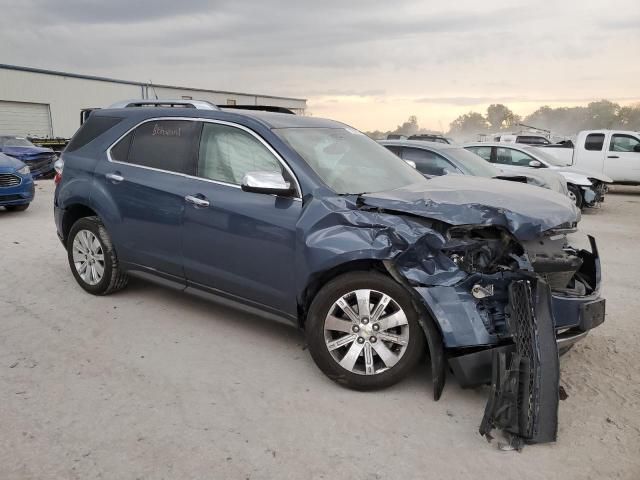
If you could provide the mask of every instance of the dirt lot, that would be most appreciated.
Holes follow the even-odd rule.
[[[102,298],[88,296],[74,282],[52,223],[52,182],[41,181],[34,204],[25,213],[0,213],[0,479],[119,479],[290,478],[363,479],[474,478],[571,479],[640,478],[640,326],[640,264],[638,253],[640,238],[640,188],[615,188],[602,209],[583,215],[582,229],[597,236],[603,260],[608,313],[606,323],[563,358],[561,381],[569,397],[560,404],[559,440],[555,445],[529,446],[521,453],[499,451],[476,433],[487,397],[487,389],[461,390],[450,377],[441,400],[434,403],[426,367],[422,364],[409,379],[386,391],[371,393],[350,392],[332,383],[316,368],[304,346],[303,335],[293,328],[256,318],[136,280],[122,293]]]

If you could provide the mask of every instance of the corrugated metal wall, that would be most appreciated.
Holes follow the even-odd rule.
[[[275,105],[293,109],[300,114],[304,113],[307,101],[301,100],[245,94],[206,91],[156,86],[152,88],[139,85],[100,80],[88,79],[10,69],[0,67],[0,102],[20,102],[40,105],[49,108],[51,123],[51,136],[56,137],[70,138],[80,125],[80,110],[87,108],[105,107],[119,100],[141,98],[155,98],[156,93],[159,98],[188,98],[206,100],[219,104],[227,104],[229,100],[235,100],[236,104],[265,105]],[[23,135],[33,134],[33,127],[25,132],[10,132]],[[0,134],[5,132],[1,131],[4,120],[0,119]],[[37,129],[41,131],[41,121]]]

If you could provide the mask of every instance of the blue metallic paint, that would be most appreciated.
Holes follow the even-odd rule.
[[[184,117],[184,109],[153,108],[98,111],[93,115],[123,116],[123,121],[76,152],[65,153],[64,178],[56,193],[56,219],[59,235],[64,236],[61,219],[65,210],[78,202],[87,203],[99,215],[111,233],[119,255],[130,269],[158,270],[187,280],[188,285],[217,292],[290,318],[304,315],[307,288],[325,272],[352,261],[367,260],[392,262],[401,277],[431,311],[447,347],[494,345],[498,339],[489,333],[469,293],[460,291],[460,282],[469,278],[440,249],[446,241],[439,231],[452,225],[491,225],[506,229],[517,239],[533,239],[552,228],[577,222],[580,214],[565,198],[534,187],[469,177],[441,177],[391,192],[360,196],[339,196],[329,190],[305,161],[274,133],[273,128],[290,125],[344,127],[340,123],[319,119],[248,112],[210,111],[187,112],[197,118],[232,122],[252,130],[276,150],[293,171],[301,187],[303,201],[244,192],[239,189],[194,178],[108,162],[105,150],[133,126],[152,117]],[[200,193],[212,202],[207,210],[184,205],[183,196]],[[119,171],[126,179],[122,184],[110,185],[103,175]]]

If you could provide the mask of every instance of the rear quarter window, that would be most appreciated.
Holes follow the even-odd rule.
[[[123,118],[119,117],[103,116],[91,116],[79,129],[75,134],[65,149],[66,152],[72,152],[83,147],[96,138],[109,130],[120,122]]]
[[[600,133],[598,134],[588,134],[585,140],[585,150],[592,151],[601,151],[603,147],[604,143],[605,135]]]

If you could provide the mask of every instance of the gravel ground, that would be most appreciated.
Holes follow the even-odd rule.
[[[565,479],[640,478],[640,382],[639,293],[640,188],[615,187],[603,208],[583,215],[582,229],[597,236],[603,262],[608,312],[606,322],[561,360],[561,382],[569,397],[560,403],[558,443],[526,447],[521,453],[500,451],[477,433],[487,396],[487,389],[461,390],[450,377],[440,402],[434,402],[427,368],[423,364],[402,384],[381,392],[361,393],[343,389],[322,376],[306,351],[302,334],[293,328],[257,318],[140,281],[133,281],[125,291],[105,298],[89,296],[76,285],[55,232],[52,215],[52,182],[40,181],[32,208],[22,213],[0,212],[0,479],[262,479],[267,478],[362,479],[475,478]]]

